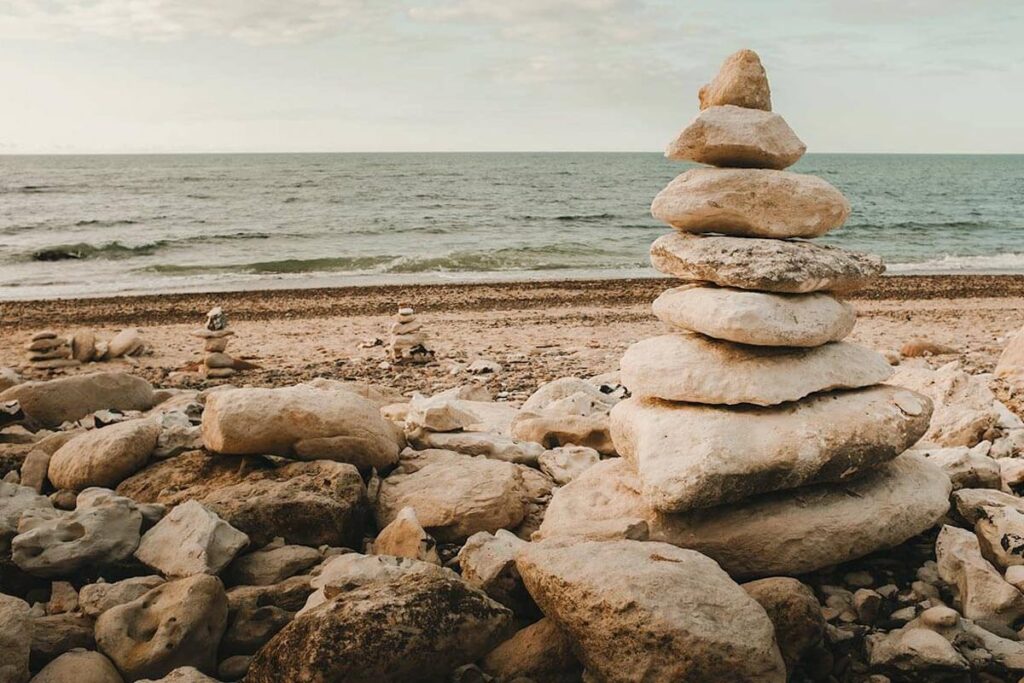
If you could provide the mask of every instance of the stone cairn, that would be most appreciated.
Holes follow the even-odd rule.
[[[231,338],[235,333],[228,328],[228,318],[219,305],[210,310],[207,314],[204,328],[194,331],[192,335],[204,339],[204,350],[205,354],[203,372],[207,378],[225,378],[233,376],[240,368],[240,362],[225,352]]]
[[[28,369],[50,372],[81,365],[83,363],[104,361],[122,357],[138,356],[149,351],[146,343],[138,330],[133,328],[125,328],[109,340],[100,339],[91,329],[80,329],[67,336],[63,336],[52,330],[41,331],[33,335],[26,346]]]
[[[708,164],[679,174],[653,201],[652,214],[676,229],[652,243],[653,267],[685,283],[658,296],[652,310],[673,331],[632,345],[621,359],[621,378],[633,395],[612,410],[611,434],[646,508],[653,510],[652,535],[706,552],[732,573],[747,576],[808,571],[894,545],[932,526],[946,508],[947,484],[935,467],[904,452],[926,432],[932,409],[929,399],[906,389],[882,384],[893,372],[883,355],[843,340],[855,325],[856,310],[837,295],[862,287],[885,270],[879,257],[808,242],[843,224],[851,209],[840,191],[820,178],[782,170],[799,160],[806,148],[780,115],[772,112],[768,80],[757,54],[745,49],[729,57],[715,79],[699,91],[700,113],[667,148],[667,158]]]
[[[392,362],[403,362],[422,363],[429,362],[435,354],[425,346],[427,338],[412,306],[406,305],[400,305],[391,325],[388,347],[388,354]]]
[[[72,357],[72,339],[65,337],[61,337],[55,331],[47,330],[36,333],[32,336],[26,347],[28,365],[30,369],[46,371],[79,365],[80,361]]]

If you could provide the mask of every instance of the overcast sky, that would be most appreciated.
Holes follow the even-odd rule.
[[[774,105],[814,152],[1024,152],[1024,1],[1011,0],[0,0],[0,153],[237,151],[658,150],[697,112],[696,92],[730,52],[746,46],[760,52],[772,85]]]

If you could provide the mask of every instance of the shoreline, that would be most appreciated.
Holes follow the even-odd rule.
[[[423,312],[522,310],[570,306],[594,306],[609,307],[648,304],[675,281],[669,278],[648,278],[539,280],[438,284],[323,287],[150,294],[95,297],[0,301],[0,329],[14,328],[23,330],[73,322],[77,325],[159,325],[196,322],[210,308],[218,304],[231,311],[233,319],[257,321],[318,317],[348,317],[390,314],[399,303],[408,303]],[[957,275],[887,275],[845,298],[853,300],[919,301],[925,299],[1024,298],[1024,275],[961,274]]]

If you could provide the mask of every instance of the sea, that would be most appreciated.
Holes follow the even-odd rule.
[[[258,154],[43,156],[0,156],[0,299],[30,299],[147,293],[324,286],[654,276],[647,259],[650,242],[670,229],[649,216],[652,197],[687,166],[653,153],[411,153],[407,154]],[[1024,155],[921,155],[809,154],[790,170],[821,176],[845,193],[854,208],[845,226],[820,239],[824,243],[881,254],[891,273],[1024,273]]]

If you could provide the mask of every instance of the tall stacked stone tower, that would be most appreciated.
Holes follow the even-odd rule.
[[[932,526],[947,508],[949,480],[931,464],[905,451],[927,431],[932,407],[927,397],[883,383],[893,372],[881,354],[844,340],[854,327],[856,311],[839,296],[862,286],[885,269],[879,258],[808,241],[844,224],[851,207],[839,190],[820,178],[783,170],[800,159],[806,148],[780,115],[772,112],[768,80],[757,54],[746,49],[729,57],[717,77],[700,91],[701,114],[668,146],[667,157],[709,165],[682,172],[653,200],[652,214],[676,230],[656,240],[650,252],[655,269],[684,281],[655,300],[653,311],[672,331],[634,344],[621,359],[621,378],[633,396],[612,409],[611,433],[622,461],[601,463],[555,495],[540,535],[645,535],[705,552],[736,576],[800,573],[896,544]]]

